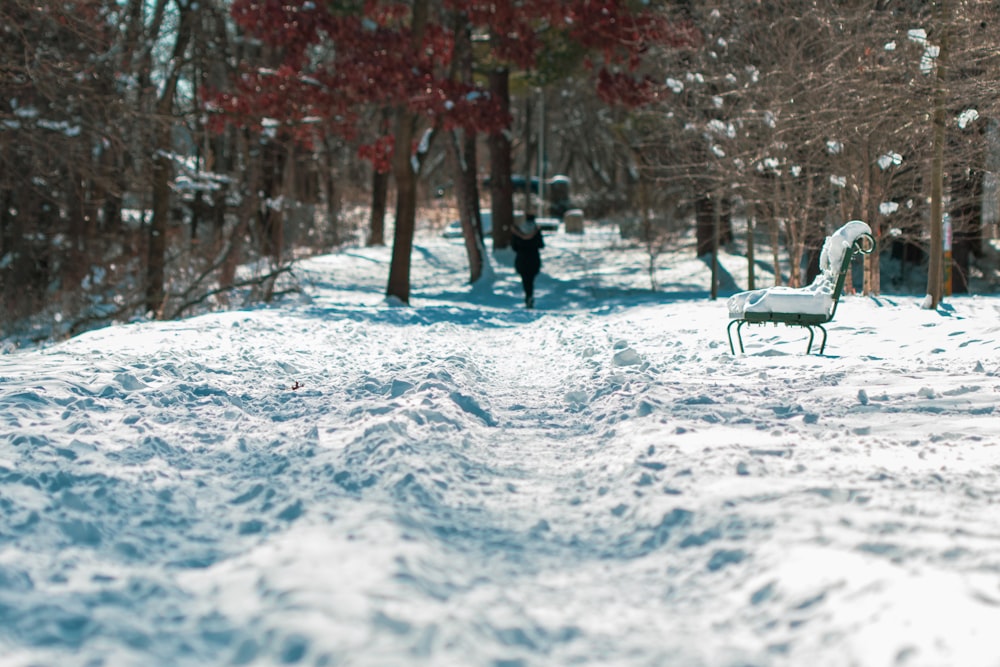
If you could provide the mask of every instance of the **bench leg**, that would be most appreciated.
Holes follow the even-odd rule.
[[[823,354],[827,340],[827,331],[821,324],[786,323],[790,326],[799,326],[807,329],[809,333],[806,354],[811,354],[812,348],[815,341],[815,332],[814,328],[819,330],[822,334],[819,350],[817,354]],[[749,323],[745,320],[734,320],[730,321],[727,327],[727,335],[729,342],[731,353],[735,356],[735,347],[733,341],[733,326],[736,325],[736,336],[739,346],[740,352],[745,354],[744,346],[742,340],[741,330],[744,325]]]
[[[822,339],[818,353],[822,355],[824,351],[827,340],[827,333],[824,327],[818,323],[813,325],[800,325],[808,328],[810,336],[807,348],[807,354],[811,354],[811,350],[814,340],[814,327],[822,332]]]
[[[745,320],[731,320],[727,328],[727,334],[731,351],[731,352],[735,357],[735,351],[732,338],[732,328],[734,324],[737,325],[736,333],[740,348],[741,353],[745,353],[740,330],[745,323]]]
[[[825,329],[822,325],[817,324],[816,326],[823,334],[822,338],[822,342],[820,348],[819,353],[821,356],[824,352],[827,339],[827,333]]]

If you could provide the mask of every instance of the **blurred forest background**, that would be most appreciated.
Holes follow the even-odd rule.
[[[796,286],[811,281],[823,237],[848,219],[859,218],[873,226],[881,254],[904,268],[885,276],[878,261],[869,262],[863,288],[874,295],[900,288],[902,275],[920,275],[935,297],[997,286],[997,179],[999,155],[1000,5],[980,0],[722,0],[655,2],[335,2],[320,0],[2,0],[0,21],[0,336],[27,332],[39,340],[142,317],[170,318],[274,298],[290,285],[282,280],[298,257],[365,244],[395,244],[394,261],[406,262],[413,238],[394,229],[411,189],[416,224],[436,228],[462,217],[472,264],[484,246],[475,221],[480,206],[494,209],[494,222],[516,203],[518,177],[572,185],[545,215],[580,209],[587,219],[619,224],[624,243],[643,244],[652,255],[687,244],[692,253],[709,256],[725,243],[782,268],[777,279]],[[406,267],[388,281],[387,294],[407,298]],[[493,224],[492,249],[506,246],[505,226]],[[363,59],[399,55],[395,70]]]

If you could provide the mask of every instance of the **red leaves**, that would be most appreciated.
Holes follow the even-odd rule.
[[[245,71],[235,83],[235,91],[228,93],[202,91],[209,117],[207,125],[211,131],[222,132],[229,123],[258,132],[279,136],[284,140],[292,140],[303,146],[310,147],[321,141],[323,136],[333,134],[349,139],[354,137],[357,131],[357,110],[345,104],[345,100],[334,94],[317,79],[303,75],[287,67],[276,70]]]
[[[381,173],[389,172],[391,168],[391,157],[393,152],[394,142],[394,137],[390,136],[383,136],[376,139],[374,142],[361,146],[358,151],[359,157],[369,160],[377,171]]]
[[[651,44],[674,46],[696,43],[698,33],[688,26],[673,24],[652,11],[634,11],[626,0],[521,0],[515,3],[480,0],[446,0],[446,14],[432,15],[419,48],[414,49],[409,27],[410,3],[375,0],[332,2],[324,0],[233,0],[232,13],[239,26],[266,46],[261,57],[272,61],[273,69],[251,68],[243,73],[231,92],[211,98],[210,109],[221,114],[211,123],[218,128],[221,117],[260,130],[266,117],[276,119],[293,134],[309,135],[319,122],[324,130],[352,137],[359,129],[355,126],[364,109],[402,106],[445,128],[461,127],[480,132],[506,127],[510,123],[484,89],[454,81],[450,70],[454,51],[453,12],[463,12],[476,34],[489,33],[489,59],[532,70],[551,43],[574,43],[603,58],[597,79],[597,91],[604,101],[636,105],[655,99],[657,89],[650,80],[622,72],[636,70]],[[362,148],[359,154],[386,169],[393,149],[391,141],[379,139]]]
[[[661,87],[648,77],[636,78],[629,74],[619,72],[613,73],[603,68],[598,74],[597,91],[599,97],[607,104],[613,104],[617,103],[634,107],[643,105],[658,99]]]

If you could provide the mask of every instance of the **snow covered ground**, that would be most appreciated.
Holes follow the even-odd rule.
[[[642,251],[609,251],[615,234],[591,228],[584,236],[549,234],[535,311],[523,310],[516,276],[500,262],[492,291],[470,289],[461,241],[419,237],[414,253],[412,309],[383,304],[389,249],[361,249],[309,260],[299,269],[308,297],[261,309],[107,328],[47,348],[0,354],[0,664],[7,665],[406,665],[516,667],[547,665],[730,667],[1000,666],[1000,415],[1000,298],[956,297],[936,312],[919,309],[920,297],[843,298],[824,355],[806,356],[804,330],[745,327],[746,355],[732,356],[726,338],[726,299],[708,300],[706,265],[687,256],[661,257],[660,292],[651,293]],[[724,258],[733,276],[740,276],[739,258]]]

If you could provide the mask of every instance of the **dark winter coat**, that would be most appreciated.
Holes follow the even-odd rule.
[[[511,237],[511,246],[516,255],[515,262],[515,270],[521,275],[537,275],[540,271],[541,266],[540,249],[544,247],[544,241],[540,230],[535,228],[534,233],[525,238],[518,234],[519,230],[514,232]]]

